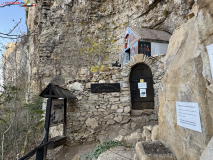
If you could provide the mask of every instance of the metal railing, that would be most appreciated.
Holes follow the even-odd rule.
[[[54,142],[52,141],[50,141],[44,144],[40,144],[40,145],[36,147],[25,155],[25,156],[22,157],[18,160],[27,160],[33,156],[35,156],[33,155],[37,152],[36,156],[36,160],[43,160],[43,154],[44,156],[43,152],[44,154],[44,148],[51,144],[52,143]]]

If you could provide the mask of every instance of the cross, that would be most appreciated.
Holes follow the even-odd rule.
[[[142,73],[144,69],[144,67],[141,67],[137,70],[141,71],[141,75],[142,77]]]

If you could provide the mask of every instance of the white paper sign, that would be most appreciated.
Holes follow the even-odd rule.
[[[202,132],[201,128],[200,117],[199,112],[198,103],[188,102],[176,102],[176,107],[177,121],[177,125],[193,130],[200,132]]]
[[[127,88],[128,86],[128,84],[127,83],[123,83],[123,88]]]
[[[213,44],[206,46],[208,52],[210,64],[212,75],[212,80],[213,78]]]
[[[147,88],[147,83],[145,82],[141,83],[138,83],[138,88]]]
[[[146,89],[140,89],[140,97],[146,97]]]

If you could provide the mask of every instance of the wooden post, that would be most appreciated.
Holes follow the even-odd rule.
[[[50,89],[49,92],[49,97],[47,103],[46,113],[45,124],[45,132],[46,130],[45,136],[44,143],[47,143],[48,142],[49,130],[50,123],[51,113],[52,100],[51,93],[52,93],[52,89]],[[47,147],[48,146],[44,147],[44,160],[46,160],[47,151]]]
[[[64,119],[63,132],[63,136],[66,136],[66,129],[67,125],[66,127],[67,121],[67,98],[65,98],[64,101]]]
[[[42,149],[37,150],[36,156],[36,160],[43,160],[44,151],[43,147]]]

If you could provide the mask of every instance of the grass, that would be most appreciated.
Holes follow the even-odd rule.
[[[123,142],[110,140],[105,142],[104,142],[98,145],[94,148],[93,152],[85,155],[86,156],[86,160],[92,160],[94,158],[98,158],[100,154],[103,154],[101,153],[105,152],[111,148],[118,146],[124,146],[128,148],[131,148],[132,146],[133,145],[129,145]],[[81,160],[81,158],[79,159]]]

